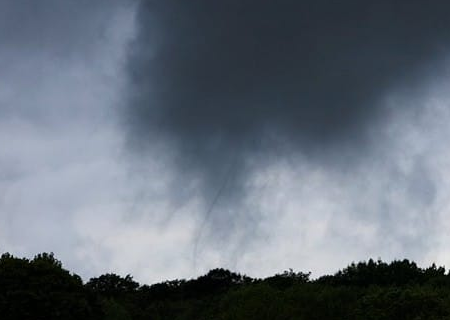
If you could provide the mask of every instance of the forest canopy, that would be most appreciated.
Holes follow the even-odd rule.
[[[176,279],[149,285],[136,282],[131,275],[103,274],[84,283],[79,276],[64,269],[61,262],[51,253],[38,254],[32,259],[20,258],[5,252],[0,259],[0,318],[5,320],[100,319],[220,319],[224,320],[231,319],[373,319],[448,319],[450,315],[450,274],[444,268],[433,265],[423,269],[410,260],[396,260],[388,263],[380,260],[370,260],[352,264],[334,274],[311,279],[309,272],[297,272],[290,269],[263,279],[254,278],[224,269],[214,269],[195,279]]]

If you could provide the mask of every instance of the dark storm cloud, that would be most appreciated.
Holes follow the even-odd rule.
[[[439,1],[380,1],[374,2],[352,1],[170,1],[142,1],[138,13],[138,35],[130,57],[133,97],[128,107],[134,131],[146,140],[155,132],[166,134],[194,153],[198,154],[198,161],[209,163],[207,154],[212,154],[212,164],[218,159],[214,149],[221,146],[232,152],[242,152],[242,146],[269,133],[279,134],[300,145],[334,142],[347,138],[350,133],[362,134],[364,126],[380,115],[378,104],[386,91],[397,85],[411,85],[416,77],[425,75],[448,47],[450,3]]]
[[[357,158],[358,149],[366,144],[369,129],[383,119],[386,111],[382,100],[393,90],[414,90],[438,72],[438,66],[447,52],[450,36],[450,3],[442,1],[275,1],[248,0],[212,1],[207,0],[181,1],[159,1],[141,1],[137,18],[137,37],[131,47],[129,64],[130,98],[126,111],[131,144],[137,148],[150,148],[160,141],[176,149],[175,160],[184,180],[187,171],[202,181],[207,196],[214,204],[215,194],[228,193],[233,197],[244,191],[245,173],[264,159],[270,159],[285,146],[307,155],[322,155],[321,161],[334,162],[326,150],[337,151],[347,159]],[[217,219],[234,223],[222,215],[215,215]],[[414,187],[412,192],[422,192]],[[225,202],[236,202],[235,198]]]
[[[187,180],[198,179],[207,204],[206,217],[212,226],[221,226],[212,232],[216,235],[246,224],[254,225],[251,214],[239,215],[239,204],[246,191],[245,185],[248,172],[288,150],[298,151],[320,162],[348,163],[355,159],[363,146],[368,146],[367,132],[384,116],[383,97],[392,90],[414,90],[427,78],[434,76],[441,59],[447,51],[450,38],[450,3],[439,1],[255,1],[247,0],[215,1],[141,1],[137,15],[137,36],[131,47],[129,56],[130,100],[125,109],[131,145],[138,149],[152,149],[159,143],[167,145],[179,174],[175,180],[174,198],[190,197]],[[216,207],[222,207],[221,214],[210,214]],[[414,192],[422,192],[415,187]]]

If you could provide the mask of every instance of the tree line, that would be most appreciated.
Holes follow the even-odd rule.
[[[51,253],[38,254],[33,259],[21,258],[5,253],[0,258],[0,320],[100,319],[123,320],[159,319],[182,320],[186,319],[205,320],[217,319],[226,320],[254,319],[263,320],[303,320],[352,319],[357,320],[450,319],[450,274],[444,268],[433,265],[423,269],[410,260],[398,260],[387,263],[380,260],[370,260],[352,264],[332,275],[327,275],[310,280],[310,273],[296,272],[291,269],[267,278],[259,279],[222,269],[214,269],[195,279],[177,279],[149,285],[136,282],[130,274],[124,277],[111,273],[92,278],[85,284],[79,276],[64,269],[61,262]]]

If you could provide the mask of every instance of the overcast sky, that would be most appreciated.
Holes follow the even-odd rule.
[[[0,0],[0,251],[30,257],[40,252],[54,252],[67,268],[86,279],[108,272],[133,275],[138,281],[150,283],[169,279],[194,277],[218,266],[261,277],[285,270],[312,271],[314,276],[336,271],[351,262],[371,258],[410,258],[422,265],[435,263],[450,266],[450,193],[450,91],[450,5],[442,1],[363,1],[159,0]]]

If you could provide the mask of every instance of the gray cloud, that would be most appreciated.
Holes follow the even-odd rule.
[[[0,41],[4,46],[2,52],[11,51],[21,55],[38,55],[42,52],[49,52],[55,56],[66,59],[74,56],[79,58],[81,52],[88,52],[93,49],[100,38],[107,38],[106,31],[113,12],[117,9],[117,4],[125,1],[121,0],[107,1],[103,0],[91,1],[84,0],[76,1],[71,0],[67,1],[47,0],[41,1],[19,0],[2,0],[0,4]]]
[[[77,224],[84,216],[99,215],[100,208],[104,208],[106,219],[120,211],[126,211],[119,202],[128,196],[127,190],[123,190],[120,186],[110,187],[118,181],[126,180],[126,173],[118,161],[121,139],[115,126],[115,111],[118,104],[121,87],[123,52],[133,30],[133,7],[126,1],[64,1],[0,0],[0,248],[1,252],[9,251],[14,254],[31,256],[42,251],[53,251],[73,270],[86,276],[95,274],[95,262],[82,260],[83,245],[89,242],[83,229],[88,229],[89,223]],[[98,257],[106,255],[97,251]]]
[[[284,1],[275,3],[270,1],[233,1],[221,2],[199,1],[142,1],[138,13],[138,36],[132,48],[130,67],[134,100],[129,109],[138,131],[145,134],[153,127],[185,142],[196,141],[188,145],[231,143],[237,146],[239,141],[258,137],[267,130],[277,130],[295,140],[314,143],[343,138],[351,129],[363,127],[376,116],[379,99],[393,86],[411,84],[417,76],[422,76],[447,49],[449,5],[442,2],[432,2],[425,6],[416,1],[390,3],[386,1],[371,4],[358,1]]]

